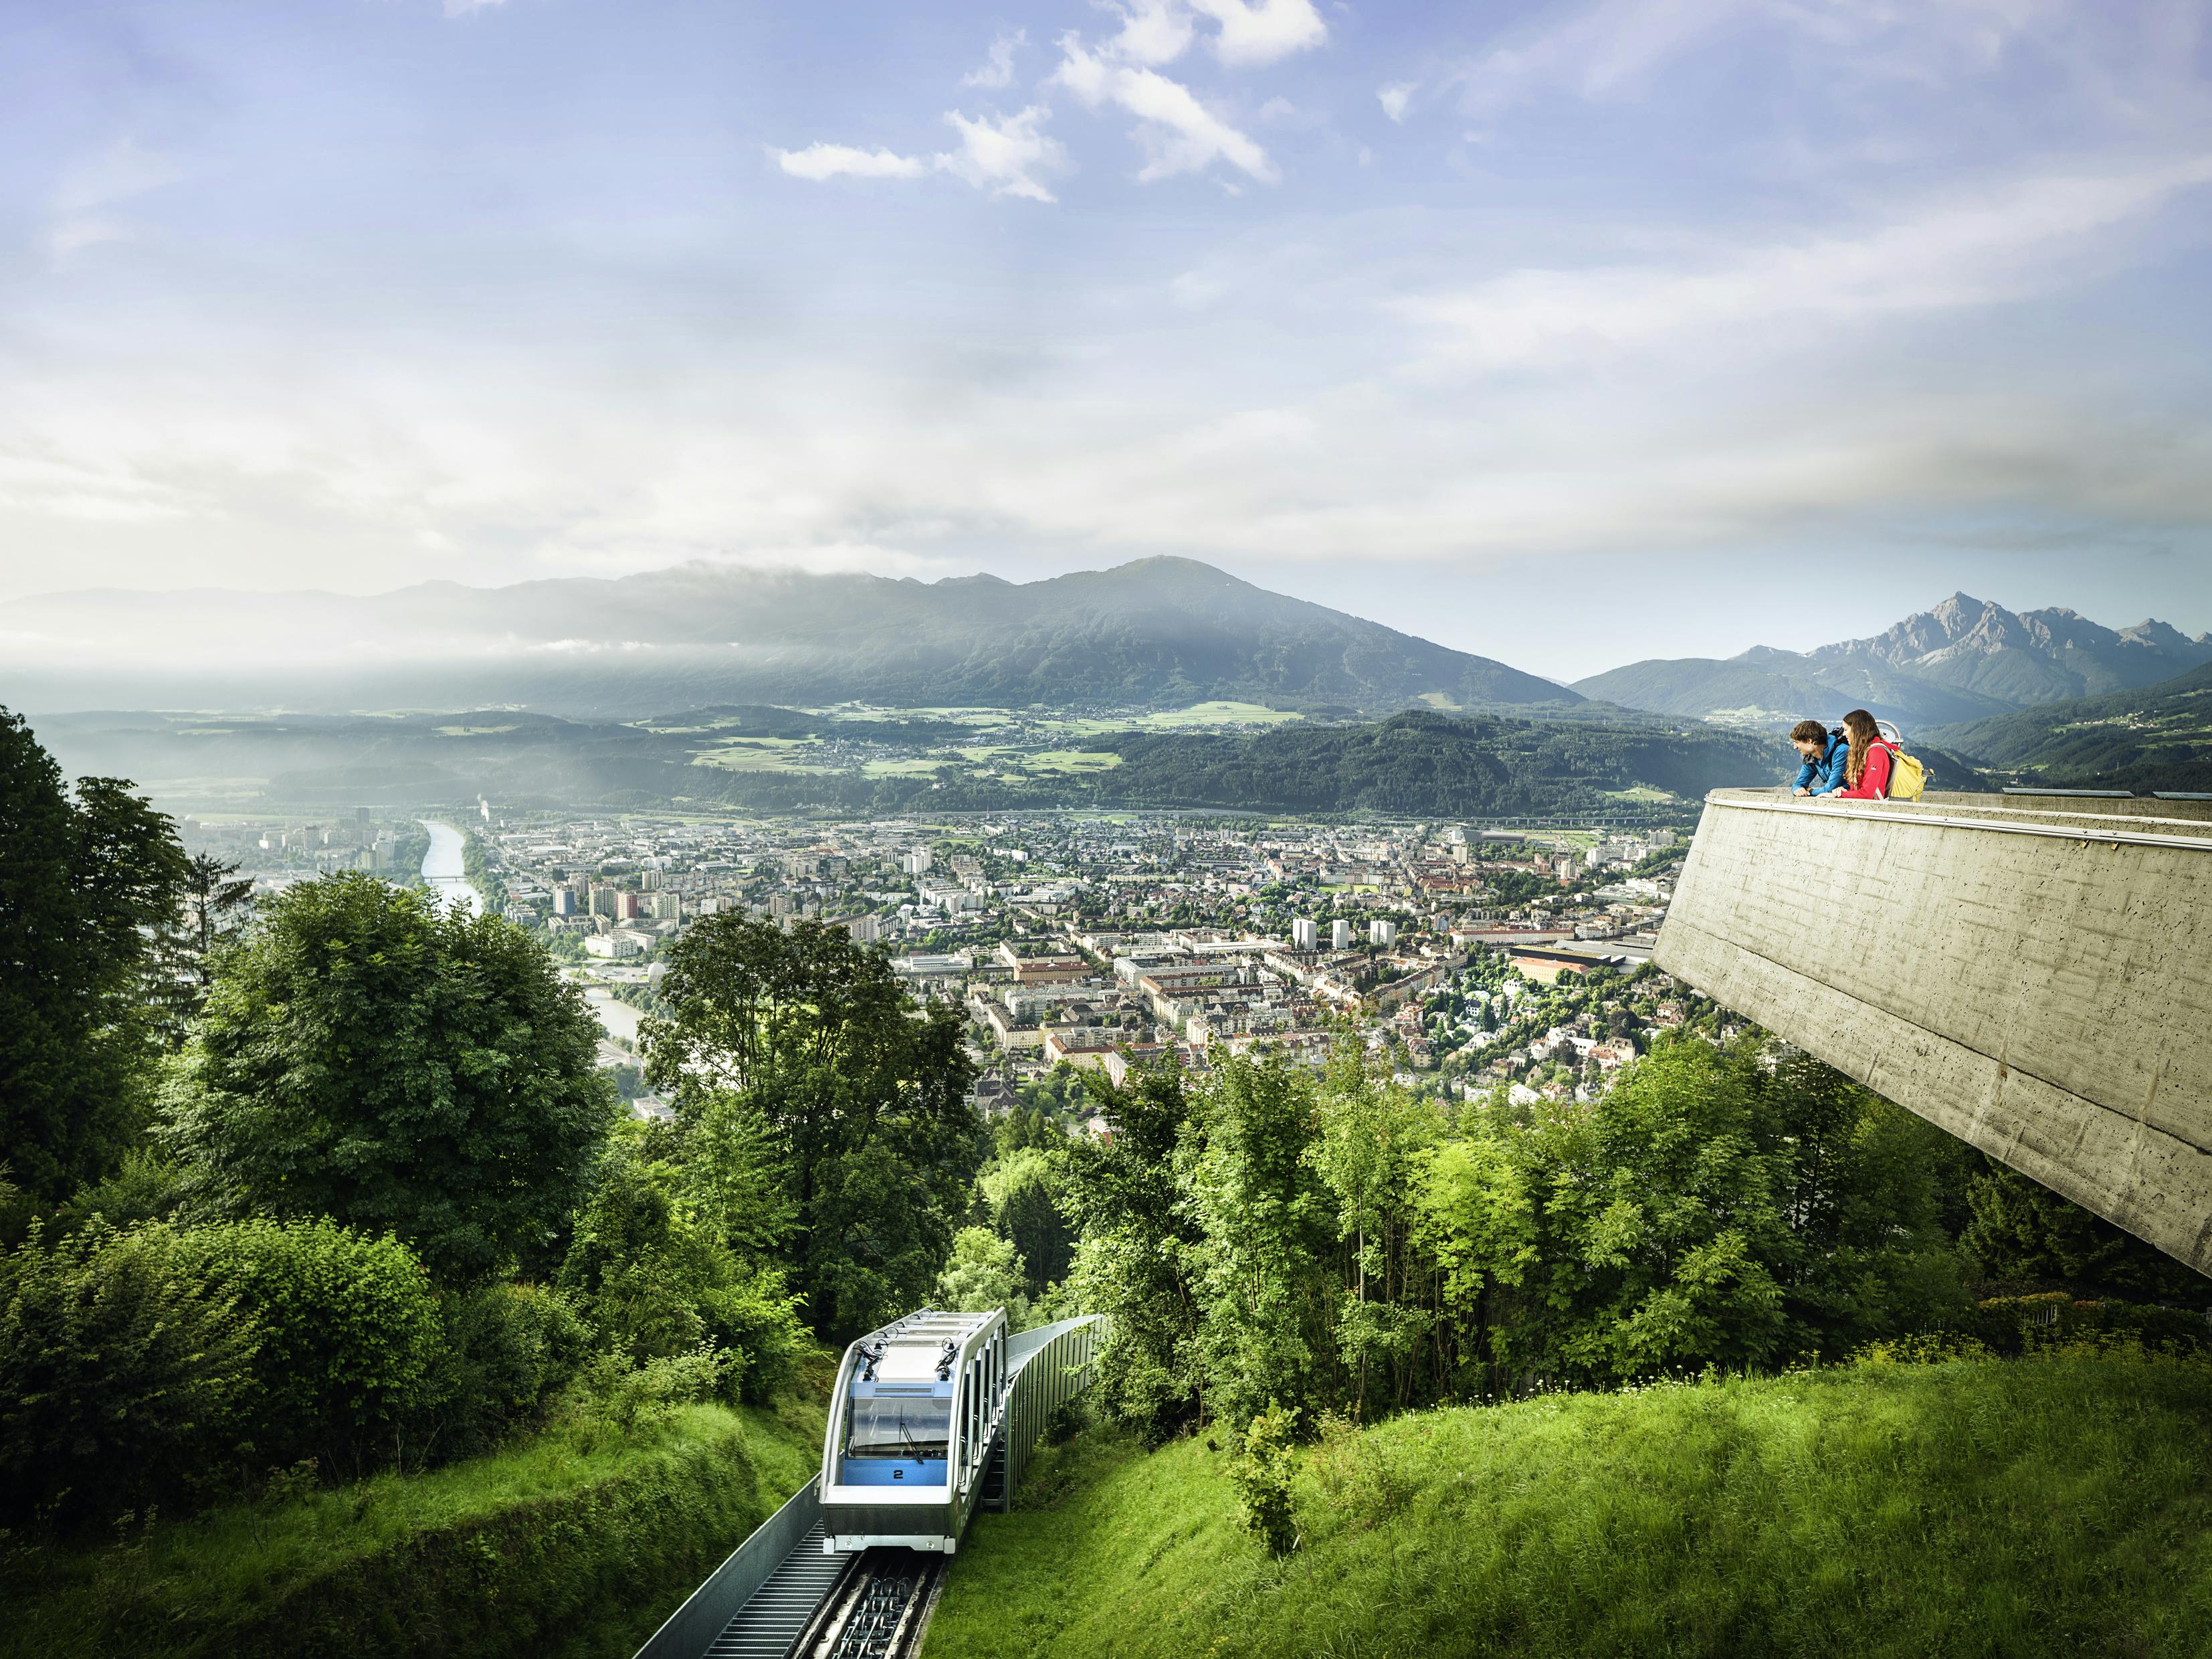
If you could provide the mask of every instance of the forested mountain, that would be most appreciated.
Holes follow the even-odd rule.
[[[994,810],[1012,805],[1183,805],[1255,811],[1511,816],[1632,811],[1696,799],[1711,787],[1778,781],[1795,765],[1785,745],[1769,737],[1655,722],[1639,726],[1404,711],[1382,722],[1291,723],[1261,734],[1127,730],[1085,736],[1088,769],[1030,768],[996,749],[972,760],[958,746],[969,728],[945,720],[838,722],[784,709],[732,711],[742,726],[704,726],[708,711],[668,721],[629,726],[500,711],[415,716],[214,718],[144,714],[46,717],[39,730],[72,768],[155,779],[165,796],[197,801],[225,787],[238,799],[303,811],[363,803],[399,808],[489,798],[505,805],[647,806],[683,802],[849,811]],[[747,765],[727,765],[732,744],[742,749]]]
[[[1767,782],[1781,774],[1787,751],[1778,744],[1748,736],[1646,728],[1613,728],[1498,718],[1457,718],[1411,710],[1375,725],[1289,727],[1252,737],[1125,735],[1101,741],[1123,757],[1123,765],[1098,781],[1115,800],[1130,805],[1251,807],[1271,811],[1485,816],[1601,811],[1642,790],[1694,801],[1710,788]]]
[[[2212,662],[2152,687],[2052,703],[1964,726],[1933,731],[1929,735],[1990,766],[2018,770],[2057,786],[2212,792]]]
[[[1587,696],[1657,712],[1753,726],[1783,727],[1808,716],[1832,720],[1854,703],[1909,729],[1969,722],[2038,704],[2150,685],[2212,660],[2212,635],[2191,639],[2162,622],[2149,620],[2116,631],[2058,608],[2019,613],[1956,592],[1928,611],[1914,614],[1872,638],[1838,642],[1803,653],[1758,646],[1732,659],[1650,659],[1578,681],[1575,688]]]
[[[56,595],[14,606],[10,630],[26,648],[0,684],[0,702],[47,708],[149,705],[342,710],[514,704],[583,718],[629,718],[714,703],[867,702],[894,706],[1168,706],[1222,698],[1385,712],[1430,697],[1462,707],[1579,704],[1580,694],[1491,659],[1454,651],[1346,614],[1267,591],[1194,561],[1161,557],[1020,585],[983,575],[934,582],[696,563],[616,580],[563,579],[484,590],[439,581],[380,595],[100,592]]]

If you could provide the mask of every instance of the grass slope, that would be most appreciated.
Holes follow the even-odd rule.
[[[149,1659],[176,1656],[543,1656],[546,1659],[619,1659],[631,1653],[721,1559],[806,1478],[820,1455],[821,1401],[793,1397],[771,1411],[695,1406],[625,1434],[552,1431],[500,1452],[414,1477],[389,1474],[289,1498],[237,1504],[185,1521],[127,1527],[106,1547],[63,1550],[0,1537],[0,1656],[64,1659],[128,1653]]]
[[[2117,1358],[2066,1358],[1847,1369],[1410,1415],[1310,1452],[1297,1492],[1302,1548],[1277,1563],[1243,1533],[1223,1452],[1186,1440],[1152,1455],[1097,1431],[1042,1457],[1015,1514],[977,1517],[930,1631],[926,1659],[1050,1654],[1057,1659],[1136,1659],[1139,1656],[1587,1656],[2203,1654],[2212,1636],[2212,1368]]]

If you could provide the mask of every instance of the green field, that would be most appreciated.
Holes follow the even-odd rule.
[[[820,747],[815,739],[752,737],[727,739],[716,747],[695,755],[693,763],[746,772],[821,773],[833,769],[804,763],[805,752]]]
[[[1122,756],[1109,751],[1087,751],[1078,750],[1049,750],[1032,753],[1020,759],[1025,769],[1036,773],[1079,774],[1111,770],[1121,764]]]
[[[866,761],[862,767],[863,775],[871,777],[933,775],[944,763],[939,760],[930,758],[908,758],[905,759],[881,759]]]
[[[1411,1414],[1306,1451],[1294,1489],[1301,1543],[1274,1560],[1242,1529],[1224,1437],[1182,1440],[1153,1454],[1103,1430],[1041,1455],[1014,1514],[976,1517],[930,1631],[927,1659],[1371,1656],[1869,1656],[2203,1655],[2212,1638],[2212,1367],[2119,1356],[1838,1369]]]

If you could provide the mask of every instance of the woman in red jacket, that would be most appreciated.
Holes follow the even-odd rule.
[[[1847,786],[1827,797],[1832,799],[1887,799],[1895,747],[1881,736],[1873,715],[1861,708],[1844,715],[1843,725],[1850,746],[1844,773]]]

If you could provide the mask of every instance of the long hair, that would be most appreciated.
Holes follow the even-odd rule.
[[[1867,709],[1856,709],[1844,715],[1843,723],[1850,744],[1847,763],[1847,779],[1852,787],[1857,787],[1869,753],[1873,744],[1880,738],[1880,732],[1875,719]]]

